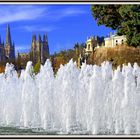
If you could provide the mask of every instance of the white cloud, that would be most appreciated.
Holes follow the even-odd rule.
[[[82,9],[77,6],[76,8],[72,7],[69,7],[59,10],[48,11],[48,15],[47,13],[46,18],[48,18],[48,20],[59,20],[63,18],[72,16],[76,16],[80,14],[86,14],[87,12],[86,11]]]
[[[19,45],[15,44],[15,51],[16,53],[19,52],[23,52],[21,53],[25,52],[29,52],[30,50],[30,45]]]
[[[58,27],[53,26],[41,25],[43,26],[39,25],[25,25],[23,26],[13,27],[12,30],[18,30],[30,32],[49,32],[59,29]]]
[[[47,9],[43,7],[31,6],[0,6],[0,24],[4,24],[4,23],[16,21],[27,20],[31,20],[36,19],[40,17],[44,16],[44,14]]]
[[[68,7],[70,8],[67,8],[63,10],[62,9],[62,14],[63,16],[72,15],[85,14],[87,12],[82,9],[78,8],[74,8]]]
[[[45,26],[47,27],[41,26],[31,26],[27,25],[25,26],[20,27],[20,28],[25,30],[29,32],[50,32],[54,30],[59,29],[53,26]]]
[[[87,12],[83,10],[83,9],[78,6],[76,7],[70,6],[66,8],[59,9],[55,8],[52,6],[45,6],[27,5],[10,5],[4,6],[6,5],[1,5],[0,8],[0,24],[8,23],[11,22],[27,20],[34,20],[40,18],[46,18],[48,20],[59,20],[66,17],[79,15],[80,14],[84,14]]]

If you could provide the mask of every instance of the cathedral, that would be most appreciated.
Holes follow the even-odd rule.
[[[6,37],[6,43],[2,42],[0,37],[0,63],[2,61],[3,62],[7,62],[8,61],[12,62],[15,61],[15,47],[13,42],[12,44],[10,29],[9,25],[7,26]]]
[[[28,61],[32,61],[34,66],[35,64],[39,63],[44,64],[47,58],[48,60],[49,56],[49,50],[48,39],[46,34],[44,34],[42,39],[40,35],[38,35],[38,40],[36,36],[37,35],[33,35],[32,37],[31,48],[29,53],[18,53],[18,57],[17,60],[19,64],[20,62],[21,68],[25,68],[26,64]]]
[[[39,62],[42,64],[44,64],[47,58],[49,58],[49,49],[47,35],[45,34],[44,33],[43,38],[42,40],[40,34],[38,37],[38,41],[35,34],[34,36],[33,34],[32,38],[32,42],[31,46],[30,57],[33,63],[35,64]]]
[[[5,42],[1,40],[1,36],[0,39],[0,63],[11,62],[16,62],[24,66],[25,66],[28,61],[32,61],[34,65],[39,62],[39,63],[44,64],[47,58],[49,58],[49,50],[48,39],[46,34],[44,34],[42,38],[40,37],[42,36],[38,35],[38,40],[36,36],[37,35],[33,35],[32,37],[31,48],[29,53],[18,53],[17,60],[15,57],[15,47],[14,43],[12,43],[10,28],[9,24],[8,26],[7,24],[6,35],[6,42],[4,43]]]

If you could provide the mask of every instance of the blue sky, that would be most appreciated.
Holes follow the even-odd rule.
[[[86,41],[87,37],[89,37],[92,35],[106,36],[107,35],[112,31],[110,28],[106,28],[105,26],[98,26],[91,14],[91,9],[90,5],[47,5],[49,4],[43,5],[2,5],[1,3],[0,8],[0,33],[2,40],[5,40],[6,34],[6,27],[8,23],[11,27],[11,31],[12,39],[15,43],[16,51],[23,52],[27,52],[29,51],[31,47],[32,35],[35,34],[38,36],[38,34],[44,35],[43,34],[47,33],[50,51],[51,55],[55,52],[59,52],[61,50],[70,49],[68,48],[73,48],[75,43],[77,42],[81,43]]]

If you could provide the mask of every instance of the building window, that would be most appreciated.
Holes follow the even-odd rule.
[[[118,45],[118,40],[116,40],[116,45]]]
[[[90,44],[88,44],[88,50],[90,50]]]
[[[122,38],[122,46],[124,44],[124,40]]]

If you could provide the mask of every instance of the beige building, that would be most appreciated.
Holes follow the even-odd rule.
[[[85,51],[86,56],[87,55],[92,53],[94,49],[94,43],[95,45],[94,40],[94,38],[93,37],[89,37],[91,38],[87,39]]]
[[[125,35],[119,36],[115,34],[113,36],[111,32],[110,35],[111,36],[104,38],[105,37],[92,36],[89,38],[87,38],[86,45],[86,46],[83,51],[83,52],[82,56],[80,53],[78,60],[78,66],[80,67],[82,63],[82,62],[86,62],[86,61],[89,57],[95,50],[96,49],[102,47],[114,47],[118,45],[121,45],[126,43],[126,37]]]
[[[104,46],[104,37],[95,36],[91,36],[91,37],[87,39],[86,44],[86,48],[84,49],[85,53],[85,55],[90,56],[88,55],[92,54],[96,47],[100,47]]]
[[[86,44],[86,48],[84,50],[85,53],[83,54],[88,55],[92,54],[95,49],[95,48],[104,47],[114,47],[118,45],[121,45],[126,43],[126,36],[124,35],[120,36],[110,33],[110,36],[106,38],[101,38],[97,36],[93,37],[93,36],[87,39]]]
[[[124,35],[121,36],[115,35],[110,34],[110,37],[108,37],[104,39],[105,43],[105,46],[103,47],[114,47],[118,45],[122,45],[126,43],[126,36]]]

